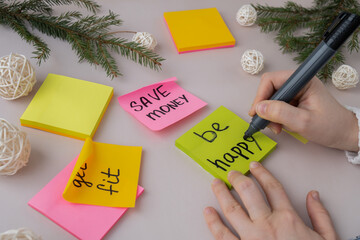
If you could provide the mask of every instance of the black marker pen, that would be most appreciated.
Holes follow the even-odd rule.
[[[326,32],[322,41],[308,57],[281,87],[269,100],[277,100],[289,103],[299,92],[316,74],[334,55],[339,48],[356,29],[360,24],[360,16],[346,12],[342,12],[333,22]],[[263,119],[256,115],[252,118],[252,120],[249,127],[244,136],[245,139],[251,136],[255,133],[263,129],[268,125],[269,121]]]

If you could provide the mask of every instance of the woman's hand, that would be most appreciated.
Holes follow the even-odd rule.
[[[321,239],[332,240],[338,239],[337,235],[333,227],[329,214],[320,201],[318,192],[314,191],[309,192],[307,196],[307,208],[314,230],[307,227],[294,210],[281,184],[258,162],[251,162],[250,167],[251,172],[258,182],[266,195],[268,205],[259,189],[253,180],[236,171],[231,171],[228,176],[230,182],[240,197],[246,209],[243,209],[239,203],[234,198],[223,181],[219,179],[213,180],[212,188],[219,202],[221,208],[225,216],[229,222],[234,228],[242,240],[253,240],[257,239],[266,240],[290,240],[305,240]],[[204,208],[204,216],[209,228],[216,240],[239,240],[223,223],[215,209],[211,207]]]
[[[359,132],[357,119],[355,115],[340,104],[330,94],[320,80],[316,77],[312,79],[290,104],[280,101],[268,100],[273,94],[289,78],[292,73],[291,71],[281,71],[277,72],[271,72],[263,74],[261,82],[252,106],[249,112],[250,116],[257,114],[261,117],[272,122],[268,126],[275,134],[280,133],[282,128],[298,133],[309,140],[328,147],[357,152],[359,151],[358,142],[358,134]]]

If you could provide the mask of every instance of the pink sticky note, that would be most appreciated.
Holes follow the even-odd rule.
[[[39,192],[28,202],[29,205],[47,217],[79,239],[95,240],[102,239],[115,223],[121,218],[128,208],[117,208],[70,203],[63,199],[62,194],[77,160],[76,158],[68,165],[56,176]],[[137,197],[141,195],[144,190],[141,186],[138,186]]]
[[[142,88],[122,96],[118,97],[118,101],[123,108],[151,130],[157,131],[165,128],[188,116],[208,104],[183,89],[174,81],[178,80],[174,77]]]

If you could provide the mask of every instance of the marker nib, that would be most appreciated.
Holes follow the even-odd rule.
[[[251,133],[249,133],[249,130],[247,130],[244,135],[243,138],[245,140],[249,138],[250,136],[251,138]]]
[[[254,133],[255,134],[257,131],[258,133],[258,129],[254,128],[251,124],[247,130],[246,130],[244,135],[243,138],[244,140],[248,140],[247,139],[252,137]]]

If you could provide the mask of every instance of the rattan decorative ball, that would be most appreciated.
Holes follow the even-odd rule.
[[[253,25],[256,21],[257,17],[257,13],[255,9],[250,5],[246,4],[248,5],[243,5],[238,11],[236,15],[236,20],[240,25],[245,26],[249,26]]]
[[[20,169],[27,164],[30,154],[31,150],[31,146],[29,141],[25,132],[20,131],[17,127],[11,124],[4,119],[0,118],[0,175],[12,175],[16,173]]]
[[[150,50],[154,50],[157,44],[157,42],[153,35],[149,33],[145,32],[138,32],[133,36],[132,41],[139,43],[142,46]]]
[[[332,81],[336,88],[343,90],[356,87],[356,86],[359,81],[359,76],[356,70],[350,66],[348,65],[341,65],[332,75]]]
[[[28,229],[24,228],[21,228],[17,229],[9,230],[5,232],[0,234],[0,239],[3,240],[39,240],[43,239],[39,236],[38,236],[32,231]]]
[[[264,58],[260,51],[254,50],[246,50],[242,56],[241,60],[241,64],[244,71],[246,72],[254,75],[259,73],[263,68],[264,66]]]
[[[28,95],[31,91],[36,81],[35,71],[29,62],[24,55],[16,54],[12,54],[0,58],[0,96],[7,100],[12,100]]]

